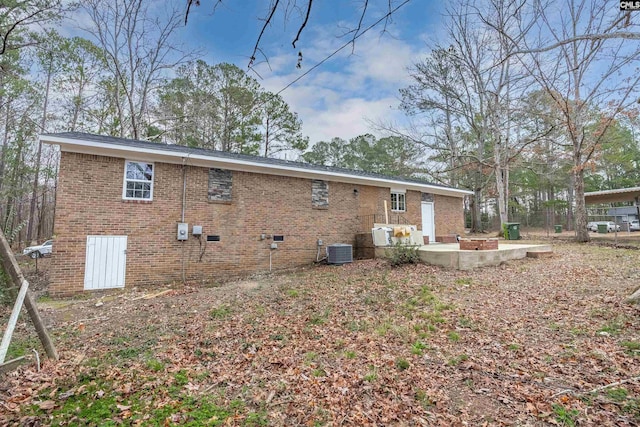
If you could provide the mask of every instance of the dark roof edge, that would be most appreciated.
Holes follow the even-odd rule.
[[[270,158],[201,148],[195,148],[159,142],[154,142],[77,132],[63,132],[61,133],[46,133],[39,136],[43,142],[60,143],[55,141],[47,141],[46,137],[93,142],[108,145],[127,146],[127,147],[166,151],[172,153],[193,154],[223,160],[236,160],[251,163],[257,166],[266,165],[287,168],[294,168],[311,172],[337,173],[351,176],[355,178],[369,179],[382,179],[402,183],[428,186],[461,193],[471,195],[471,191],[459,189],[418,179],[399,177],[329,166],[318,165],[296,161]]]

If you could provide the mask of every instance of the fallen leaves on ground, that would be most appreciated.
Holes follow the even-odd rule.
[[[634,380],[640,372],[640,307],[622,303],[640,276],[640,251],[560,243],[551,258],[521,260],[471,271],[455,271],[420,264],[391,269],[384,261],[368,260],[342,266],[319,266],[287,274],[269,275],[214,288],[183,287],[170,292],[141,289],[77,300],[61,308],[45,308],[43,315],[51,321],[62,359],[57,363],[46,361],[39,373],[27,365],[9,374],[0,389],[0,423],[12,425],[92,424],[99,415],[119,425],[559,425],[639,426],[640,422],[640,381]]]

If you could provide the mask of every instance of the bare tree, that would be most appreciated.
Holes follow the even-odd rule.
[[[473,169],[466,184],[474,191],[472,210],[472,228],[479,232],[482,228],[480,221],[480,204],[489,181],[486,171],[490,171],[501,223],[508,222],[509,178],[510,167],[525,147],[535,141],[541,135],[521,133],[514,117],[532,82],[525,69],[511,56],[534,23],[533,16],[528,16],[526,24],[520,11],[527,3],[502,0],[475,1],[471,0],[448,9],[447,32],[449,47],[437,46],[426,61],[415,66],[412,76],[417,83],[402,91],[404,106],[410,111],[436,112],[442,130],[434,146],[444,160],[449,159],[449,173],[456,173],[460,168]]]
[[[90,24],[83,28],[95,39],[93,40],[104,52],[108,72],[112,75],[114,83],[112,89],[114,93],[112,99],[117,101],[116,105],[119,124],[118,134],[122,137],[128,136],[138,139],[144,136],[145,119],[149,111],[151,95],[162,79],[164,70],[172,68],[187,60],[191,54],[183,51],[172,41],[182,24],[182,12],[176,7],[159,12],[157,8],[151,8],[149,0],[88,0],[82,4],[90,19]]]
[[[408,131],[397,131],[393,125],[385,126],[379,126],[388,131],[399,134],[406,133],[412,134],[411,138],[426,148],[438,161],[434,163],[430,169],[434,172],[433,177],[439,181],[456,187],[462,183],[458,179],[463,162],[461,154],[464,149],[462,145],[462,140],[455,135],[455,129],[464,126],[461,122],[463,103],[463,93],[460,78],[460,70],[456,65],[451,49],[436,48],[423,60],[413,65],[410,70],[410,74],[414,81],[411,86],[399,90],[402,97],[401,108],[414,120]]]
[[[540,25],[537,37],[523,40],[523,48],[517,52],[518,56],[550,97],[561,114],[568,149],[572,152],[572,178],[574,187],[576,235],[579,242],[589,241],[584,193],[584,175],[598,153],[601,140],[619,113],[636,100],[631,97],[640,80],[640,76],[633,65],[640,57],[640,48],[629,44],[625,40],[632,37],[625,29],[632,26],[630,15],[623,13],[612,13],[611,5],[597,0],[575,0],[568,3],[539,5]]]
[[[488,181],[483,169],[487,161],[486,144],[486,120],[479,120],[484,105],[479,97],[482,92],[474,87],[479,82],[471,77],[470,70],[483,61],[475,47],[479,46],[478,34],[473,35],[465,30],[465,37],[460,37],[459,28],[466,28],[465,15],[459,13],[456,18],[449,21],[449,35],[451,43],[449,47],[436,46],[425,60],[415,64],[410,72],[414,82],[408,87],[401,90],[403,109],[412,116],[414,129],[427,129],[422,132],[414,130],[416,137],[428,151],[433,153],[432,158],[447,165],[441,173],[450,177],[448,181],[452,183],[453,176],[457,175],[461,178],[461,172],[466,170],[467,176],[458,183],[472,189],[474,193],[471,209],[473,231],[481,231],[480,208],[483,193]],[[421,124],[416,121],[427,120]]]

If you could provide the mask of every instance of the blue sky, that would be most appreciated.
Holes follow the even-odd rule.
[[[427,53],[426,42],[435,40],[440,29],[442,4],[426,0],[412,0],[395,13],[382,35],[382,23],[357,40],[353,52],[349,46],[281,94],[303,121],[303,132],[314,142],[339,137],[347,139],[368,132],[372,132],[369,122],[401,122],[404,116],[398,109],[398,90],[409,83],[407,68]],[[291,45],[301,19],[299,13],[294,11],[286,22],[279,14],[263,36],[261,47],[268,59],[268,64],[258,57],[254,75],[268,91],[277,92],[349,40],[339,36],[357,24],[364,1],[323,1],[315,0],[309,23],[295,49]],[[201,6],[192,8],[184,35],[190,46],[199,49],[206,61],[211,63],[230,62],[246,70],[269,1],[226,0],[213,11],[216,0],[202,0]],[[386,14],[388,0],[370,0],[363,29]],[[298,49],[303,52],[302,68],[296,68]],[[394,0],[393,5],[398,5],[402,2]]]

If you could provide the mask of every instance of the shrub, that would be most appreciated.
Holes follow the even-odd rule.
[[[418,252],[418,247],[416,246],[405,245],[397,242],[394,246],[386,250],[386,255],[389,261],[392,266],[398,266],[406,264],[415,264],[421,261]]]

